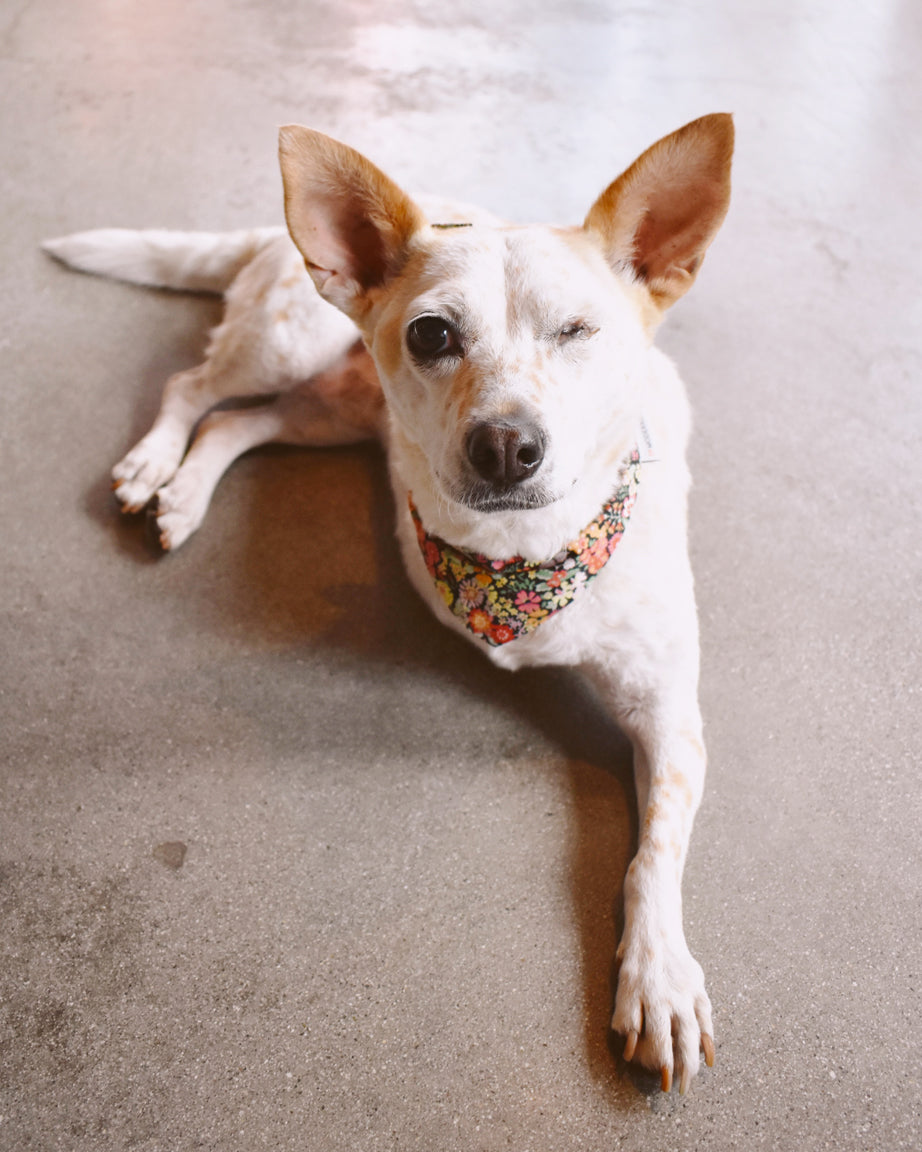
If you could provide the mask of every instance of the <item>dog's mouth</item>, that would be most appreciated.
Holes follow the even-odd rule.
[[[492,513],[533,510],[546,507],[554,503],[559,499],[559,495],[551,491],[545,485],[513,485],[501,487],[491,484],[471,483],[457,489],[452,494],[452,498],[458,503],[474,511],[485,513]]]

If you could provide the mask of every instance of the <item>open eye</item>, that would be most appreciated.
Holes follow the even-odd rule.
[[[570,320],[558,330],[556,338],[559,344],[563,344],[574,340],[585,339],[595,334],[599,330],[591,326],[587,321],[581,320]]]
[[[457,332],[450,322],[442,317],[430,314],[418,317],[411,322],[407,330],[407,344],[410,352],[417,361],[424,362],[437,360],[449,356],[459,356],[461,352],[461,343]]]

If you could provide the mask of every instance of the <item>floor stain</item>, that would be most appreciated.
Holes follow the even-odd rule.
[[[153,857],[160,863],[173,870],[179,870],[183,866],[187,852],[187,845],[179,841],[166,841],[155,846],[152,853]]]

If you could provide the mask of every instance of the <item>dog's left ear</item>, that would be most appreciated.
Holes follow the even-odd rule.
[[[304,257],[308,269],[321,295],[356,321],[360,321],[368,306],[368,293],[400,269],[410,237],[425,224],[422,212],[400,188],[361,154],[334,139],[302,126],[292,125],[280,129],[279,152],[284,186],[286,219],[291,236]]]
[[[657,142],[637,159],[593,204],[583,227],[600,238],[608,260],[616,270],[627,269],[646,286],[654,303],[662,310],[674,303],[692,284],[707,249],[725,217],[730,197],[730,172],[734,138],[732,118],[727,114],[714,114],[698,119]]]

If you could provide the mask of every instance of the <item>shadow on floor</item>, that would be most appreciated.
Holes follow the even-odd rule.
[[[614,955],[622,924],[621,886],[636,840],[637,828],[630,745],[597,704],[589,689],[567,669],[528,670],[511,675],[493,667],[475,647],[441,626],[419,600],[404,573],[393,531],[394,509],[383,454],[376,445],[330,450],[264,449],[234,465],[235,480],[218,489],[215,504],[243,527],[216,545],[216,533],[208,540],[209,518],[180,556],[163,557],[162,563],[189,565],[183,582],[189,596],[196,596],[195,571],[220,562],[223,572],[219,596],[202,586],[200,609],[213,629],[249,636],[257,647],[328,649],[387,667],[411,665],[521,718],[565,758],[571,803],[569,883],[582,960],[583,1029],[586,1059],[593,1076],[614,1088],[625,1073],[620,1040],[609,1028],[616,976]],[[151,564],[159,556],[141,517],[120,518],[103,476],[85,498],[94,518],[117,534],[122,550],[140,564]],[[639,1090],[656,1090],[659,1080],[629,1071]],[[246,506],[232,508],[228,502],[242,497]]]

